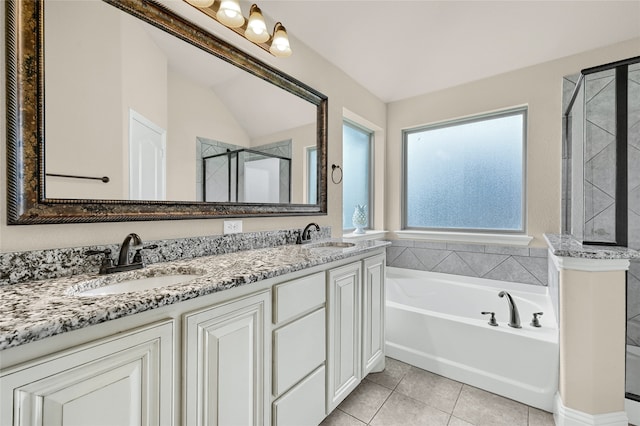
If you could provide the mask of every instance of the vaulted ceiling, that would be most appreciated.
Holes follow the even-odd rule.
[[[406,98],[567,56],[640,36],[640,1],[523,1],[517,0],[497,1],[357,0],[345,1],[327,0],[263,0],[258,3],[265,14],[284,23],[289,33],[341,69],[385,102]]]

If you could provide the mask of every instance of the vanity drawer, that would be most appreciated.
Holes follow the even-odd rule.
[[[294,318],[317,307],[324,305],[326,298],[326,284],[324,271],[319,273],[274,286],[274,292],[273,301],[274,305],[273,312],[273,323],[278,324]]]
[[[325,362],[326,354],[325,321],[326,323],[325,308],[322,308],[294,322],[274,331],[273,358],[274,369],[273,374],[273,393],[276,398],[319,366]]]
[[[319,368],[279,399],[273,403],[273,426],[316,426],[325,418],[325,366]]]

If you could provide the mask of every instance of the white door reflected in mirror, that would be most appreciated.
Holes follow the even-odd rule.
[[[166,145],[166,131],[135,111],[130,110],[129,129],[130,133],[129,142],[129,186],[130,200],[166,200],[166,163],[165,159]]]

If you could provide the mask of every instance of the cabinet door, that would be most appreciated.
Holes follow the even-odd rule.
[[[379,255],[364,260],[363,303],[362,309],[363,315],[363,321],[362,330],[363,334],[362,345],[362,357],[363,377],[370,373],[374,368],[379,369],[383,368],[384,364],[385,326],[384,320],[385,306],[385,255]]]
[[[126,333],[123,337],[105,339],[57,354],[20,369],[3,373],[0,379],[0,391],[2,395],[0,424],[7,425],[160,425],[174,424],[174,326],[172,320]]]
[[[269,382],[269,365],[265,356],[265,325],[269,318],[269,291],[185,315],[185,329],[184,424],[208,426],[221,425],[263,425],[269,422],[268,412],[269,398],[268,386]]]
[[[360,340],[361,314],[360,310],[361,290],[361,261],[346,266],[330,270],[328,274],[328,332],[327,385],[327,413],[331,412],[359,383],[361,379],[361,361]]]

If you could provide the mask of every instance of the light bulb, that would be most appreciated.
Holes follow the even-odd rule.
[[[245,31],[245,37],[249,40],[255,43],[263,43],[267,41],[270,37],[267,31],[266,25],[263,17],[259,8],[255,3],[251,7],[247,27]]]
[[[274,56],[279,57],[289,57],[292,53],[289,42],[285,27],[279,22],[275,24],[274,31],[273,40],[269,50]]]
[[[214,2],[214,0],[186,0],[188,3],[196,7],[202,8],[206,8],[211,6]]]
[[[231,28],[237,28],[241,27],[244,23],[244,18],[241,11],[240,6],[237,0],[222,0],[218,11],[216,15],[217,19],[223,24]]]

